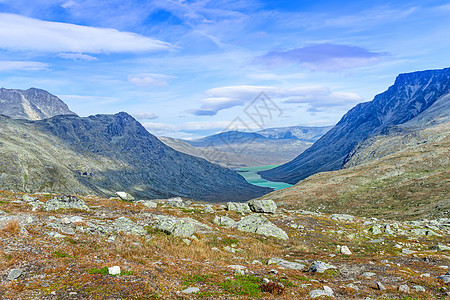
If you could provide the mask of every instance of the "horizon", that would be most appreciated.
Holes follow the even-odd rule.
[[[347,111],[359,103],[369,101],[392,85],[398,74],[448,67],[447,58],[450,42],[443,38],[448,35],[450,6],[446,1],[372,1],[368,4],[352,1],[343,5],[336,1],[316,1],[312,3],[292,3],[288,1],[205,1],[201,2],[131,1],[124,3],[115,0],[104,2],[92,0],[38,0],[33,2],[0,0],[0,86],[11,89],[27,89],[33,87],[46,90],[62,99],[72,110],[81,116],[127,111],[155,135],[186,139],[194,139],[226,131],[236,118],[244,116],[244,110],[263,92],[276,106],[279,113],[263,126],[250,126],[252,130],[292,126],[328,126],[336,124]]]

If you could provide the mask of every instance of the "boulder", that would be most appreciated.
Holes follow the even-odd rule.
[[[185,207],[185,204],[182,198],[178,197],[174,198],[171,198],[167,200],[167,205],[175,207]]]
[[[314,261],[310,267],[308,271],[308,272],[319,273],[324,273],[326,270],[331,269],[337,269],[337,267],[333,265],[320,261]]]
[[[266,236],[271,236],[276,238],[285,240],[289,239],[288,235],[281,229],[272,224],[268,219],[263,216],[254,214],[242,218],[238,223],[237,221],[236,227],[239,231],[257,233]]]
[[[194,232],[194,226],[191,222],[181,219],[174,218],[170,217],[166,217],[162,218],[159,218],[155,226],[155,228],[160,230],[168,234],[171,234],[175,236],[186,237],[190,237]]]
[[[115,231],[119,232],[123,232],[128,234],[141,235],[145,235],[146,231],[143,226],[138,225],[128,218],[124,217],[120,217],[115,220],[113,224]]]
[[[224,216],[220,217],[216,216],[213,221],[215,224],[224,226],[229,228],[237,226],[236,225],[236,221],[226,216]]]
[[[68,195],[58,195],[60,196],[55,196],[51,199],[46,202],[43,207],[47,211],[62,209],[72,209],[89,210],[89,208],[84,201],[74,196]]]
[[[119,275],[121,274],[121,270],[119,266],[115,266],[111,267],[108,267],[108,271],[109,275],[116,276],[114,275]]]
[[[347,214],[333,214],[329,217],[333,220],[338,221],[352,222],[354,220],[354,216]]]
[[[270,213],[274,214],[277,210],[277,206],[274,201],[270,200],[252,200],[248,202],[248,205],[253,212],[262,213]]]
[[[136,199],[128,193],[126,192],[125,192],[120,191],[115,193],[121,200],[128,201],[133,201]]]
[[[280,258],[276,258],[276,257],[270,259],[267,264],[269,265],[271,264],[275,264],[279,266],[284,268],[289,269],[301,270],[305,268],[306,266],[302,264],[294,262],[290,262]]]
[[[7,280],[14,280],[21,276],[21,275],[23,271],[23,269],[13,269],[8,273]]]
[[[36,197],[31,196],[27,194],[25,194],[22,196],[22,200],[26,202],[33,202],[38,200],[38,198]]]
[[[227,205],[227,209],[230,211],[234,211],[240,213],[251,213],[251,210],[248,204],[246,203],[228,202]]]

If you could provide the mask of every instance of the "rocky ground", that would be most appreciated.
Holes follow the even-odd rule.
[[[28,195],[0,191],[0,299],[269,299],[304,299],[325,297],[343,299],[444,299],[450,296],[450,271],[450,218],[432,220],[398,221],[356,217],[344,214],[331,215],[298,210],[277,209],[275,203],[269,200],[242,204],[210,205],[185,201],[179,198],[153,201],[125,201],[119,198],[105,199],[94,196],[79,197],[44,194]]]

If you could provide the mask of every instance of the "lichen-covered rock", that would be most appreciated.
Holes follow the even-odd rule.
[[[281,267],[283,267],[289,269],[301,270],[305,268],[306,266],[302,264],[294,262],[290,262],[280,258],[278,258],[274,257],[276,258],[271,258],[267,263],[268,265],[273,264],[275,264]]]
[[[194,233],[195,229],[194,228],[194,224],[188,221],[182,219],[178,219],[173,217],[163,216],[159,216],[156,225],[155,223],[155,228],[169,234],[176,236],[186,237],[190,237]]]
[[[118,232],[123,232],[129,234],[140,235],[144,235],[146,234],[146,230],[142,226],[138,225],[128,218],[124,217],[120,217],[115,220],[113,224],[114,230]]]
[[[341,221],[352,222],[354,220],[354,216],[347,214],[333,214],[329,217],[333,220],[337,221]]]
[[[136,199],[128,193],[119,191],[119,192],[114,193],[122,200],[127,201],[133,201]]]
[[[320,261],[314,261],[310,267],[308,271],[308,272],[319,273],[324,273],[326,270],[331,269],[337,269],[336,266]]]
[[[26,202],[33,202],[38,200],[38,198],[36,197],[31,196],[27,194],[25,194],[22,196],[22,200]]]
[[[272,224],[268,219],[263,216],[254,214],[242,218],[239,222],[236,223],[236,227],[239,231],[250,232],[260,234],[266,236],[271,236],[277,238],[286,240],[290,237],[281,229]]]
[[[154,202],[149,200],[140,200],[142,201],[137,201],[140,203],[149,208],[155,209],[156,207],[157,209],[157,203]]]
[[[226,216],[221,216],[223,217],[216,216],[213,221],[215,224],[224,226],[229,228],[234,227],[235,227],[237,222],[230,218]]]
[[[89,210],[89,208],[84,201],[74,196],[68,195],[61,195],[59,196],[55,196],[51,199],[46,202],[43,206],[46,211],[62,209],[72,209]]]
[[[227,205],[227,209],[230,211],[234,211],[240,213],[251,213],[251,210],[248,204],[246,203],[228,202]]]
[[[274,201],[270,200],[252,200],[248,202],[248,205],[253,212],[262,213],[270,213],[274,214],[276,212],[277,206]]]
[[[178,197],[174,198],[172,198],[167,200],[167,205],[175,207],[185,207],[185,204],[182,198]]]

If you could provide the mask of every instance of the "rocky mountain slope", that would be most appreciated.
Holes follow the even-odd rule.
[[[178,151],[206,159],[211,162],[232,168],[249,167],[267,165],[277,165],[285,163],[291,160],[309,147],[332,127],[315,127],[294,126],[290,127],[272,128],[254,132],[240,132],[234,131],[224,132],[199,139],[193,140],[182,140],[163,137],[159,138],[165,143]]]
[[[40,120],[59,115],[75,115],[62,100],[44,90],[33,88],[26,90],[0,88],[0,114],[2,114],[17,119]]]
[[[385,92],[376,96],[373,101],[360,104],[353,108],[340,120],[338,124],[308,149],[293,160],[282,166],[267,171],[259,172],[262,177],[272,181],[280,181],[294,184],[316,173],[341,169],[355,146],[362,142],[372,135],[377,135],[391,126],[402,124],[412,119],[426,111],[437,101],[446,97],[450,92],[450,68],[439,70],[432,70],[399,75],[394,84]]]
[[[449,266],[450,218],[414,221],[397,221],[358,217],[346,214],[331,215],[301,210],[278,209],[271,201],[221,205],[208,205],[175,199],[129,202],[92,196],[79,197],[48,194],[25,195],[20,193],[0,192],[0,298],[7,299],[287,299],[447,299],[450,294],[447,288],[450,278]]]
[[[99,115],[82,118],[74,115],[60,116],[38,121],[14,120],[5,116],[0,116],[0,189],[33,192],[50,192],[88,194],[111,196],[114,192],[124,190],[136,197],[142,199],[178,196],[215,202],[228,200],[239,201],[246,200],[263,195],[271,190],[250,185],[236,172],[210,163],[202,159],[190,156],[176,151],[161,142],[128,114],[120,113],[114,115]]]

